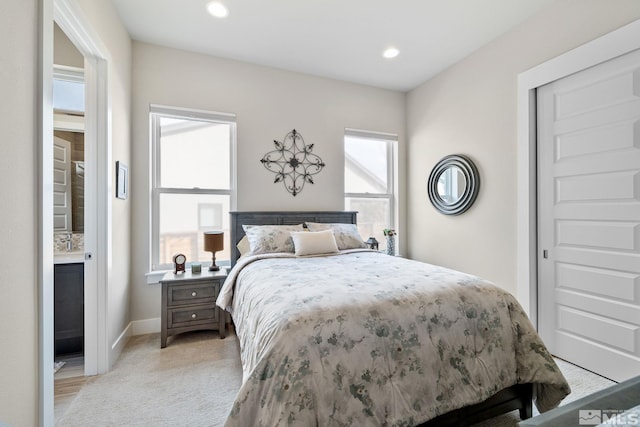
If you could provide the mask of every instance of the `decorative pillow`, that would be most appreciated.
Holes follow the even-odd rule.
[[[251,249],[249,241],[246,235],[241,239],[236,246],[238,250],[240,253],[240,257],[241,257],[250,253]]]
[[[294,252],[294,248],[293,241],[290,234],[291,231],[303,231],[302,223],[297,225],[242,225],[250,245],[251,253],[256,254],[280,252]]]
[[[355,224],[331,223],[315,223],[307,222],[306,225],[311,232],[318,231],[329,230],[329,229],[333,230],[334,236],[339,250],[362,248],[366,248],[366,245],[361,237]]]
[[[295,255],[299,256],[308,255],[313,255],[337,253],[338,249],[334,235],[332,230],[324,230],[326,231],[312,232],[306,231],[290,233],[292,237],[295,249]]]

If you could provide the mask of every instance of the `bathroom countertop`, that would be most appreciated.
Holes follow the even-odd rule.
[[[80,263],[84,263],[84,251],[73,251],[71,252],[54,252],[54,264],[61,264]]]

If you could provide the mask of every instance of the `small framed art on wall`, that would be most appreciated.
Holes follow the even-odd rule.
[[[128,167],[121,162],[116,160],[116,197],[120,199],[127,199],[128,195]]]

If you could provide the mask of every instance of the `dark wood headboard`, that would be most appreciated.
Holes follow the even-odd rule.
[[[331,223],[344,223],[357,224],[357,219],[356,221],[357,211],[248,211],[243,212],[230,212],[231,226],[230,224],[231,242],[231,267],[233,267],[240,255],[236,246],[245,234],[242,225],[293,225],[308,222]]]

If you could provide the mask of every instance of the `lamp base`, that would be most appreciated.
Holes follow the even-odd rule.
[[[216,264],[216,262],[215,251],[212,251],[212,261],[210,267],[209,266],[209,271],[219,271],[220,269]]]

